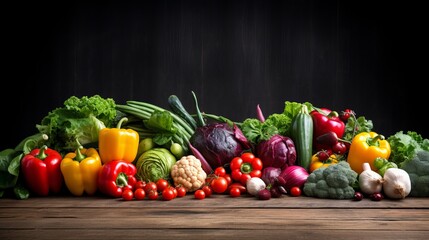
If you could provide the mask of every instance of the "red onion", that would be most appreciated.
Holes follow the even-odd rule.
[[[307,179],[309,175],[308,171],[304,168],[300,166],[296,165],[293,165],[288,167],[283,170],[282,171],[279,176],[283,177],[286,182],[285,186],[287,190],[289,190],[293,187],[296,186],[301,188],[303,186]]]

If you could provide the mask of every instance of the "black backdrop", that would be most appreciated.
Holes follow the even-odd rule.
[[[412,2],[403,3],[372,1],[161,1],[105,1],[101,2],[57,1],[62,3],[10,3],[3,6],[2,24],[3,52],[3,92],[0,96],[3,108],[1,122],[4,130],[0,142],[0,148],[13,147],[23,138],[36,132],[35,126],[50,111],[59,106],[70,96],[99,95],[112,98],[120,105],[129,100],[147,101],[166,108],[168,95],[177,94],[189,111],[194,112],[191,90],[196,93],[202,111],[225,116],[237,122],[256,115],[256,105],[260,104],[265,115],[282,112],[285,101],[310,102],[319,107],[327,107],[338,111],[349,108],[373,121],[375,131],[387,136],[399,131],[416,131],[429,138],[426,118],[422,117],[427,107],[425,84],[427,77],[426,25],[427,19],[424,7]]]

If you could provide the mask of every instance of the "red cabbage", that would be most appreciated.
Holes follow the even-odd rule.
[[[256,148],[256,153],[258,157],[262,160],[264,168],[268,167],[272,167],[284,169],[286,167],[294,165],[296,161],[296,150],[295,145],[292,139],[286,136],[281,135],[277,134],[274,135],[268,140],[261,141]]]
[[[234,157],[239,156],[246,150],[250,149],[250,144],[247,139],[238,127],[234,124],[232,127],[226,123],[211,123],[197,128],[190,139],[190,142],[196,150],[197,149],[210,165],[214,169],[220,166],[223,166],[229,163]]]

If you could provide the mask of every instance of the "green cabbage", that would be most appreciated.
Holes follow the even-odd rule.
[[[169,179],[171,170],[173,166],[176,162],[176,158],[168,149],[162,148],[153,148],[143,153],[136,161],[137,172],[136,177],[141,180],[148,182],[155,182],[160,179]]]

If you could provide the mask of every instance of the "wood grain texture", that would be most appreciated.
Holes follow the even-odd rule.
[[[378,239],[425,239],[429,233],[429,202],[427,198],[409,198],[399,201],[386,199],[377,203],[366,199],[358,202],[350,200],[333,200],[302,197],[285,197],[264,201],[248,196],[233,199],[226,195],[216,195],[203,200],[196,200],[189,194],[183,198],[177,198],[171,201],[154,200],[128,201],[99,197],[78,197],[64,196],[41,198],[32,198],[22,201],[11,199],[0,199],[0,239],[22,239],[31,237],[37,239],[111,239],[120,238],[136,239],[262,239],[330,239],[334,238],[347,239]]]

